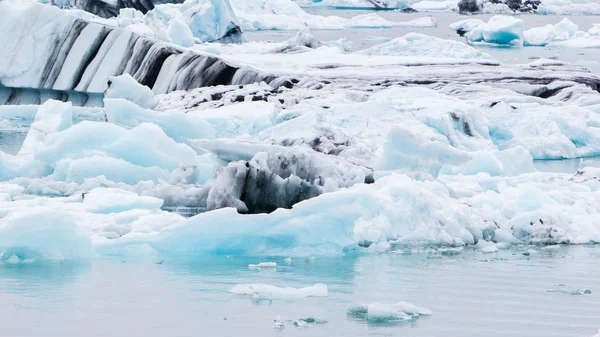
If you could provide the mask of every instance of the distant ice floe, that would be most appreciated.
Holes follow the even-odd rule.
[[[437,23],[433,17],[425,17],[419,18],[406,22],[394,22],[385,19],[375,13],[355,16],[350,18],[345,18],[334,16],[325,16],[310,14],[303,10],[299,5],[292,1],[288,0],[259,0],[255,1],[237,0],[231,0],[231,4],[241,23],[241,27],[245,31],[268,30],[297,30],[307,27],[311,29],[335,29],[358,28],[381,28],[404,27],[421,28],[436,27]]]
[[[347,310],[348,315],[363,318],[369,322],[372,323],[399,322],[415,320],[421,316],[428,316],[433,313],[428,309],[419,307],[407,302],[400,302],[395,304],[385,304],[379,303],[365,304],[355,303],[348,305]]]
[[[478,19],[468,19],[459,21],[450,25],[450,28],[454,30],[460,35],[465,37],[469,43],[483,42],[501,45],[548,46],[557,46],[579,48],[600,48],[600,25],[595,25],[586,32],[579,30],[579,26],[570,20],[566,18],[554,25],[550,24],[544,26],[531,28],[524,31],[524,24],[522,20],[504,16],[494,16],[486,23]]]
[[[328,287],[324,284],[318,283],[311,286],[300,288],[287,287],[283,288],[267,284],[237,284],[230,289],[230,293],[241,295],[250,295],[255,300],[293,299],[298,299],[310,297],[328,297]]]

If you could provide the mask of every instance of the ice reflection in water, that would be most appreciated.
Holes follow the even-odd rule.
[[[536,248],[528,256],[521,254],[527,250],[518,247],[492,254],[484,254],[467,248],[462,254],[449,257],[433,252],[363,255],[337,257],[295,258],[288,265],[282,257],[253,257],[225,256],[190,259],[99,259],[87,264],[38,265],[0,266],[0,311],[4,333],[8,336],[183,336],[293,336],[303,331],[311,336],[403,335],[420,336],[591,336],[597,331],[600,314],[600,297],[595,289],[600,289],[600,271],[597,267],[600,250],[596,245],[551,249]],[[431,310],[433,314],[405,324],[374,324],[347,315],[346,308],[350,302],[391,304],[406,301]],[[284,286],[302,287],[321,282],[329,286],[329,297],[292,300],[252,301],[249,297],[233,295],[227,291],[237,283],[262,283]],[[311,317],[327,320],[328,324],[312,325],[304,331],[289,324],[283,329],[274,329],[273,321],[279,315],[283,321]],[[593,292],[580,297],[546,291],[562,284],[574,288],[588,288]],[[248,265],[263,261],[278,261],[277,270],[249,270]]]

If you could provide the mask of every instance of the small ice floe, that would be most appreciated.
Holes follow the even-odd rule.
[[[428,309],[419,307],[410,303],[404,302],[400,302],[395,304],[383,304],[379,303],[367,304],[354,303],[349,305],[347,308],[348,315],[359,317],[374,323],[411,321],[416,319],[421,316],[427,316],[431,315],[431,311]]]
[[[287,287],[283,288],[266,284],[236,284],[229,292],[240,295],[250,295],[255,300],[289,299],[295,299],[311,297],[328,297],[328,287],[324,284],[318,283],[311,286],[300,288]]]
[[[585,288],[575,289],[571,289],[567,288],[565,284],[559,284],[557,289],[548,289],[547,292],[554,293],[563,293],[573,295],[583,295],[590,294],[592,293],[590,289]]]
[[[265,268],[266,269],[275,268],[277,267],[277,263],[275,262],[262,262],[258,264],[249,264],[248,267],[250,269],[261,269]]]
[[[285,328],[285,321],[281,319],[280,315],[279,317],[278,315],[274,321],[274,328],[277,329],[281,329]]]
[[[287,257],[289,258],[285,258],[284,261],[286,264],[291,264],[292,262],[292,261],[291,257]]]
[[[287,324],[292,325],[298,328],[308,328],[314,325],[325,324],[329,321],[325,320],[312,317],[302,318],[295,320],[283,320],[279,315],[274,321],[274,329],[284,329]]]

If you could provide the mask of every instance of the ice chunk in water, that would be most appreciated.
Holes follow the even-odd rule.
[[[350,315],[360,317],[372,322],[379,322],[402,321],[412,320],[425,315],[431,315],[431,311],[425,308],[422,308],[407,302],[401,302],[394,304],[383,304],[379,303],[367,304],[354,303],[349,305],[346,312]]]
[[[300,288],[287,287],[283,288],[267,284],[239,284],[234,286],[229,292],[240,295],[250,295],[253,299],[258,300],[285,299],[296,299],[310,297],[328,297],[328,287],[324,284],[318,283],[311,286]]]
[[[532,28],[523,32],[524,40],[524,44],[530,46],[544,46],[555,41],[563,41],[573,37],[578,30],[578,25],[566,18],[555,25],[550,24],[540,27]]]
[[[469,29],[471,29],[466,35],[468,41],[473,42],[484,42],[504,45],[521,43],[523,39],[524,24],[523,20],[517,19],[513,17],[500,15],[496,15],[489,19],[487,23],[476,25],[474,21],[469,21]],[[463,21],[462,24],[456,23],[451,26],[452,27],[465,29],[468,23]]]
[[[277,263],[273,262],[262,262],[258,264],[250,264],[248,265],[249,269],[253,269],[270,268],[275,268],[277,267]]]

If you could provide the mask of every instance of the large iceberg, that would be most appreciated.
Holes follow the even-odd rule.
[[[28,132],[15,152],[0,152],[0,251],[4,263],[40,260],[87,259],[104,255],[223,255],[284,256],[337,255],[358,251],[383,252],[415,247],[469,246],[487,252],[522,244],[583,244],[600,241],[597,168],[565,173],[537,172],[533,160],[578,159],[600,155],[600,79],[582,67],[556,60],[539,59],[527,64],[504,64],[464,43],[411,33],[354,52],[342,44],[316,40],[305,26],[320,21],[290,7],[289,27],[304,26],[295,38],[281,42],[211,43],[196,44],[198,37],[181,8],[194,3],[161,5],[144,15],[129,9],[119,17],[104,21],[88,13],[34,3],[20,4],[11,1],[0,4],[8,15],[0,27],[18,27],[14,34],[1,36],[0,54],[7,62],[0,64],[1,102],[34,104],[0,107],[0,126]],[[585,36],[566,20],[552,28],[552,34],[525,33],[518,18],[494,17],[487,22],[467,21],[455,24],[457,29],[491,43],[512,43],[520,40],[556,44],[566,31],[570,42]],[[416,314],[405,304],[360,306],[372,320],[411,319]],[[240,25],[263,25],[271,7],[232,1]],[[190,49],[143,35],[135,20],[148,20],[162,10],[166,14],[165,35]],[[265,297],[303,296],[311,291],[283,289],[264,285],[238,286],[241,293],[268,293]],[[168,210],[192,207],[198,214],[188,218]],[[108,25],[127,18],[132,22],[125,28]],[[331,22],[347,27],[351,22],[332,18]],[[598,32],[588,31],[590,39]]]

